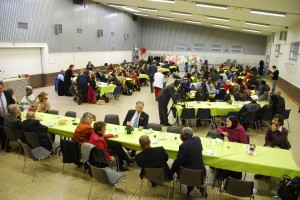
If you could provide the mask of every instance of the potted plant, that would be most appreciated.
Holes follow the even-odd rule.
[[[127,124],[125,128],[127,134],[131,134],[134,130],[134,127],[133,129],[131,121],[127,121]]]
[[[226,102],[230,105],[232,105],[232,100],[231,99]]]

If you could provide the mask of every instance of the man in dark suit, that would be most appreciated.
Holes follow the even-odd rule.
[[[136,103],[135,110],[133,109],[129,110],[123,122],[123,126],[126,126],[128,121],[130,121],[133,128],[140,128],[138,129],[146,128],[148,124],[149,119],[149,115],[147,113],[143,112],[144,104],[142,101],[137,101]]]
[[[40,145],[50,151],[52,150],[52,145],[47,133],[48,129],[48,127],[41,124],[40,121],[35,119],[35,113],[31,111],[28,111],[26,117],[26,121],[25,119],[22,123],[22,128],[24,132],[35,132],[39,139],[40,143]]]
[[[136,155],[135,159],[138,166],[142,168],[164,168],[167,176],[169,180],[173,179],[171,171],[167,163],[168,159],[168,155],[163,147],[159,147],[151,148],[150,145],[150,140],[148,136],[146,135],[142,135],[139,139],[140,146],[142,150],[142,152]],[[142,169],[140,175],[142,179],[143,176],[143,169]],[[156,183],[152,183],[153,186]]]
[[[179,147],[179,150],[177,156],[172,165],[171,172],[179,174],[179,170],[180,166],[184,167],[185,168],[197,170],[201,170],[203,174],[203,178],[207,177],[206,176],[206,169],[203,162],[202,155],[202,150],[203,150],[200,138],[198,137],[193,137],[193,131],[190,127],[186,127],[182,129],[182,130],[180,137],[183,142]],[[187,186],[188,190],[188,194],[192,191],[194,187],[190,186]],[[200,191],[203,195],[204,189],[200,187]]]
[[[163,88],[157,97],[158,103],[159,114],[160,122],[161,125],[170,126],[171,126],[168,121],[168,104],[171,98],[173,99],[174,105],[177,101],[176,102],[175,90],[177,90],[180,84],[180,81],[176,80],[175,81],[175,82]]]
[[[3,82],[0,82],[0,125],[3,126],[4,126],[4,116],[7,112],[8,114],[8,106],[15,103],[15,101],[12,97],[12,96],[9,92],[5,91],[4,90],[4,86]],[[0,132],[1,148],[4,149],[5,147],[6,137],[3,129],[1,127]],[[11,149],[8,145],[7,150]]]
[[[153,90],[154,75],[157,71],[156,60],[153,60],[151,64],[148,69],[148,74],[150,81],[150,85],[151,93],[153,93],[154,88]]]

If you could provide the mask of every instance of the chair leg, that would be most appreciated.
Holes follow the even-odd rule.
[[[62,171],[64,172],[64,169],[65,163],[63,163],[63,167]]]
[[[54,168],[53,159],[51,155],[49,155],[51,159],[52,171],[54,172],[55,171]]]
[[[141,199],[142,186],[143,184],[144,179],[143,178],[141,182],[140,189],[139,200]]]
[[[169,199],[170,190],[171,186],[171,180],[168,185],[169,185],[168,188],[168,194],[167,199]]]
[[[37,164],[35,168],[32,182],[34,182],[35,176],[36,171],[38,166],[38,162],[37,160]]]
[[[93,184],[92,182],[90,188],[89,192],[88,199],[90,199],[91,189],[92,191],[92,184]]]
[[[24,174],[25,168],[25,167],[27,159],[28,158],[24,157],[24,161],[23,172]]]
[[[290,128],[289,121],[287,118],[288,128],[290,133]]]
[[[5,152],[7,149],[8,143],[8,139],[6,139],[5,148]]]
[[[114,186],[112,190],[111,198],[110,198],[111,200],[114,194],[115,186]]]
[[[19,148],[18,159],[19,159],[21,151],[21,144],[19,144]]]

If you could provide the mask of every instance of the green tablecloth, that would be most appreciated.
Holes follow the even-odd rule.
[[[139,74],[138,78],[141,79],[145,79],[150,80],[148,75],[146,74]]]
[[[281,177],[284,175],[288,175],[292,177],[296,176],[300,176],[300,169],[295,162],[291,150],[286,150],[282,149],[257,146],[255,151],[257,155],[247,155],[245,148],[245,144],[226,142],[217,143],[216,140],[210,140],[206,138],[201,138],[203,149],[203,158],[204,164],[209,166],[237,171],[260,174],[277,177]],[[107,126],[106,133],[114,133],[120,136],[117,138],[110,138],[110,140],[120,143],[122,146],[137,150],[141,150],[139,146],[139,138],[141,135],[148,134],[152,142],[157,140],[157,144],[151,144],[152,147],[163,146],[166,150],[170,158],[176,158],[180,143],[181,145],[180,135],[176,134],[156,131],[150,133],[146,130],[140,131],[136,130],[130,135],[126,134],[123,126],[114,125],[108,124]],[[48,114],[42,113],[36,113],[36,116],[43,119],[40,123],[46,125],[50,122],[56,122],[56,124],[48,129],[50,133],[52,133],[66,137],[72,137],[77,125],[72,125],[73,121],[79,122],[79,119],[72,118]],[[68,120],[66,125],[58,125],[56,121],[60,118],[64,118]],[[213,149],[216,154],[210,154]],[[24,119],[24,113],[22,115]]]
[[[116,86],[116,85],[113,84],[105,85],[105,82],[103,85],[99,84],[97,85],[98,89],[100,92],[100,96],[102,96],[106,93],[110,93],[114,92],[114,90]]]
[[[161,68],[163,69],[163,73],[169,73],[171,71],[167,68]]]
[[[177,69],[177,66],[170,66],[169,69]]]
[[[230,105],[226,102],[207,102],[204,101],[200,102],[187,102],[188,109],[189,108],[195,108],[195,116],[198,109],[199,108],[210,108],[211,116],[228,116],[226,115],[230,112],[238,112],[245,103],[250,103],[248,102],[235,102],[231,105]],[[177,114],[180,118],[183,109],[181,104],[177,104],[173,106],[177,109]],[[262,106],[269,103],[266,101],[260,101],[262,102],[257,102]]]

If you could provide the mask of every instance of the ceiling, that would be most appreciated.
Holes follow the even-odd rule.
[[[289,29],[288,27],[300,22],[300,0],[175,0],[175,3],[170,3],[158,2],[151,0],[93,0],[105,5],[109,5],[113,7],[130,13],[145,14],[149,16],[138,16],[153,19],[164,20],[197,25],[224,29],[236,31],[246,32],[242,29],[247,29],[260,31],[260,33],[246,31],[249,33],[264,35],[271,35],[276,32]],[[253,9],[273,12],[277,12],[285,14],[285,17],[273,16],[249,13]],[[197,3],[224,5],[228,9],[220,9],[196,6]],[[257,23],[270,26],[268,27],[246,24],[246,22]],[[222,21],[209,18],[207,17],[214,17],[227,19],[229,21]],[[190,16],[174,14],[171,12],[177,12],[191,14]],[[127,8],[133,8],[139,12],[125,10],[124,8],[119,6],[123,6]],[[142,10],[141,8],[147,8],[156,9],[157,11]],[[158,17],[169,17],[173,19],[163,19]],[[228,26],[227,28],[221,27],[217,27],[216,25]],[[194,21],[189,23],[185,20]],[[195,22],[201,22],[201,24],[196,23]],[[117,6],[110,5],[112,4],[117,5]]]

